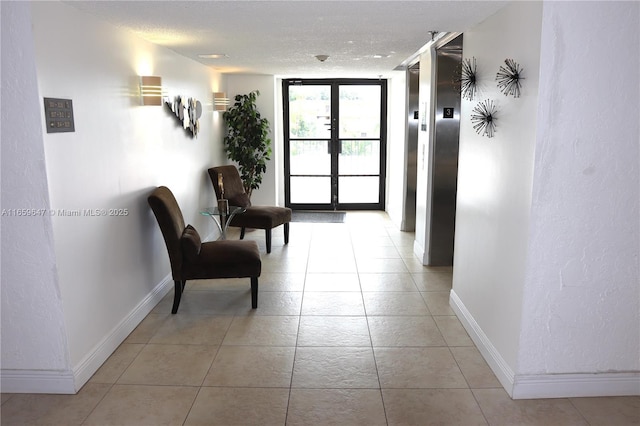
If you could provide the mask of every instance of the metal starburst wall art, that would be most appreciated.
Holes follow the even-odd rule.
[[[512,95],[515,98],[520,97],[521,86],[521,82],[524,78],[522,76],[523,68],[512,59],[506,59],[505,62],[506,66],[500,66],[496,77],[497,85],[501,92],[506,96]]]
[[[496,118],[497,108],[492,100],[486,100],[479,103],[473,108],[471,118],[473,125],[473,127],[477,134],[491,138],[493,137],[496,130]]]
[[[459,79],[459,89],[461,94],[464,99],[473,100],[477,92],[477,70],[475,57],[468,59],[464,59],[461,64]]]

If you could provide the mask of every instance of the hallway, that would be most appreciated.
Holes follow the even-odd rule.
[[[513,401],[507,395],[448,306],[452,268],[424,268],[413,256],[413,233],[398,232],[383,212],[352,212],[343,224],[291,223],[290,244],[283,246],[281,227],[273,231],[273,253],[265,255],[263,231],[247,232],[247,237],[260,243],[263,261],[258,310],[250,310],[249,281],[227,280],[190,282],[177,315],[170,315],[173,290],[163,299],[77,395],[2,395],[1,425],[47,424],[52,425],[383,425],[640,425],[640,397],[547,399]],[[238,238],[234,228],[230,238]]]

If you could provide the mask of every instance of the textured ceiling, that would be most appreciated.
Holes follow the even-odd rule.
[[[128,29],[149,41],[166,47],[224,73],[248,73],[290,76],[347,76],[355,74],[366,76],[384,76],[417,52],[431,38],[429,30],[462,32],[491,15],[507,3],[502,1],[306,1],[70,1],[65,3],[120,27]],[[199,54],[224,53],[227,57],[220,59],[202,59]],[[314,57],[319,54],[330,55],[324,63]]]

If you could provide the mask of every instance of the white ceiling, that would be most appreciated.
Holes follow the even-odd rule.
[[[501,1],[218,1],[69,1],[65,3],[92,15],[97,16],[119,27],[128,29],[149,41],[166,47],[224,73],[269,74],[287,76],[384,76],[412,56],[431,39],[430,31],[463,32],[493,14],[508,2]],[[224,53],[227,57],[220,59],[201,59],[198,54]],[[330,55],[323,64],[314,57],[319,54]]]

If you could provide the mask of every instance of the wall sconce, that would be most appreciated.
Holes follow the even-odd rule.
[[[141,99],[142,105],[162,105],[162,86],[161,77],[155,76],[140,76],[140,89]]]
[[[226,92],[215,92],[213,93],[214,105],[214,111],[226,111],[229,104],[229,100],[226,96]]]

